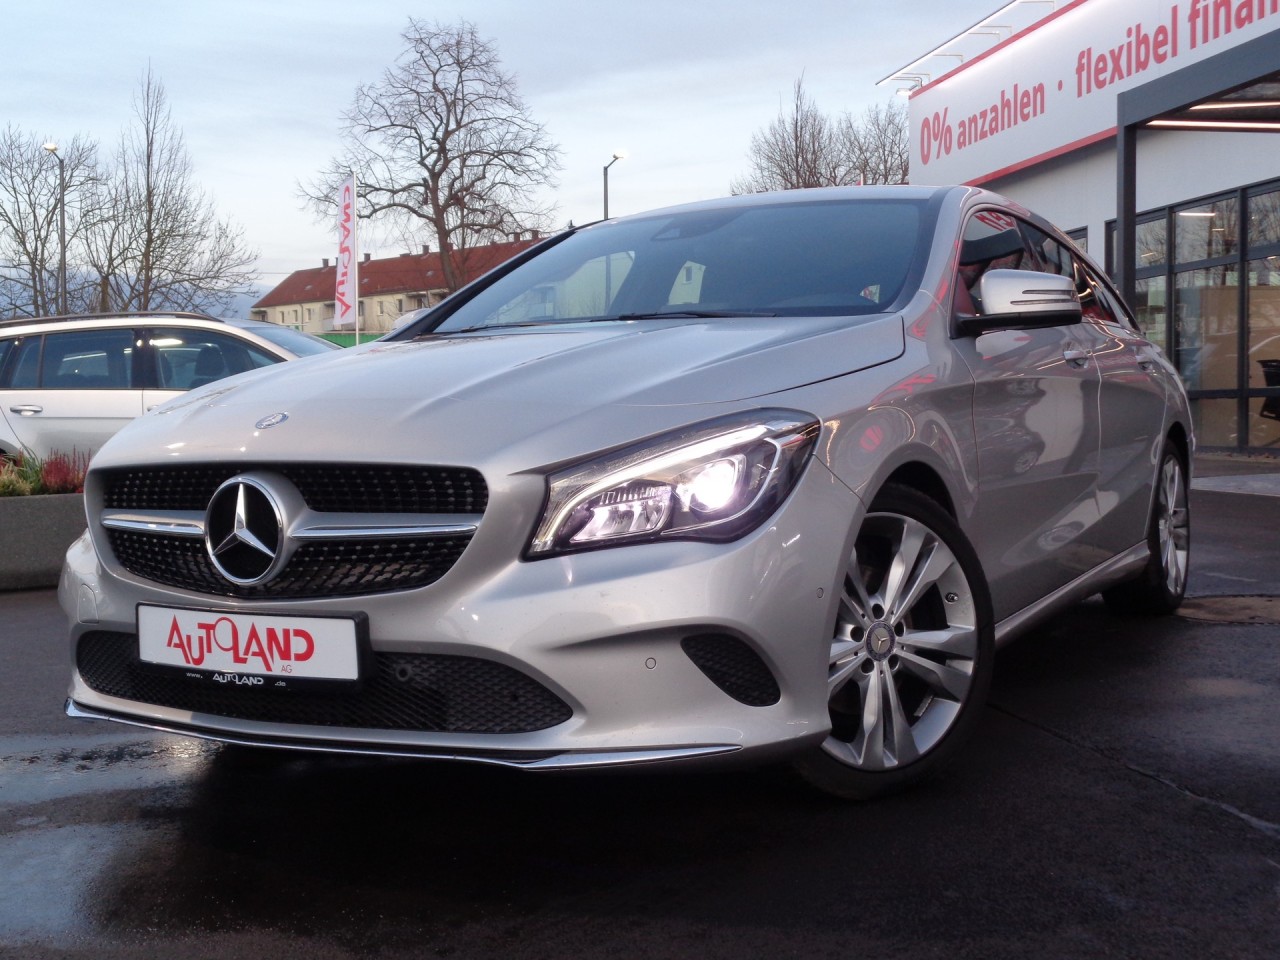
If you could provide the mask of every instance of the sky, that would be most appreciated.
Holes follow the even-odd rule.
[[[258,253],[259,288],[267,291],[295,269],[316,266],[336,252],[336,226],[316,220],[297,195],[339,151],[340,118],[361,83],[376,82],[405,47],[401,35],[410,18],[451,24],[466,19],[494,45],[534,118],[563,150],[557,186],[541,198],[555,207],[554,226],[593,221],[602,215],[603,167],[617,150],[627,154],[609,170],[609,210],[613,216],[728,194],[731,181],[747,172],[751,136],[775,119],[799,77],[819,108],[832,116],[892,102],[896,85],[876,86],[884,78],[1001,7],[1000,0],[647,0],[636,4],[600,0],[162,0],[0,0],[6,44],[0,63],[0,121],[46,140],[68,142],[77,135],[95,140],[108,155],[133,119],[133,103],[148,67],[165,88],[173,122],[183,135],[197,185]],[[360,247],[377,258],[403,250],[366,230]]]

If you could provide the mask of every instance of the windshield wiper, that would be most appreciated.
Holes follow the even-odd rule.
[[[677,310],[673,311],[664,311],[625,313],[612,317],[604,317],[598,318],[592,322],[611,320],[633,320],[675,318],[718,319],[764,317],[774,317],[778,315],[770,312],[735,310],[731,311],[721,310]]]

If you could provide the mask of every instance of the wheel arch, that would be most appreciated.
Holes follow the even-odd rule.
[[[954,520],[957,516],[955,503],[950,490],[938,471],[924,461],[914,460],[895,467],[887,476],[877,491],[890,484],[911,488],[927,496],[948,513]]]
[[[1166,442],[1176,448],[1185,470],[1189,479],[1191,472],[1191,444],[1189,434],[1183,423],[1174,421],[1166,432]]]

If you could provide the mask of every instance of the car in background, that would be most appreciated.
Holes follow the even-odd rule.
[[[323,339],[282,326],[255,321],[221,320],[199,314],[170,312],[70,316],[0,321],[0,456],[14,456],[25,452],[43,459],[54,453],[91,455],[106,439],[135,417],[185,391],[233,374],[341,348]]]
[[[922,779],[952,757],[981,717],[997,645],[1098,591],[1117,609],[1158,615],[1177,608],[1187,587],[1192,419],[1178,373],[1138,329],[1104,274],[1056,228],[1009,200],[975,188],[893,187],[790,191],[709,201],[576,228],[533,247],[380,341],[189,395],[130,424],[102,448],[85,478],[88,533],[70,549],[59,590],[74,664],[66,712],[250,746],[453,759],[542,771],[788,760],[813,784],[841,797],[876,797]]]

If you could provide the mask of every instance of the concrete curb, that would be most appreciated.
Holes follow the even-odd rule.
[[[67,549],[86,528],[84,501],[82,493],[0,498],[0,591],[52,587],[57,585]]]

